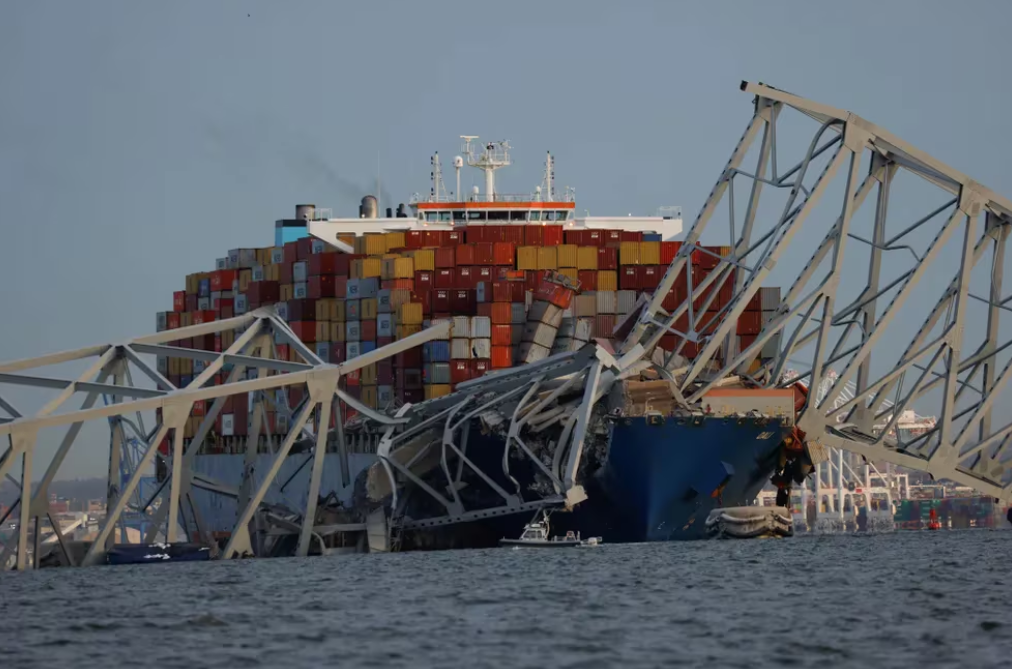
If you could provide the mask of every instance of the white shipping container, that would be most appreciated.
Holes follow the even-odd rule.
[[[393,337],[395,329],[393,314],[387,313],[381,313],[377,315],[377,336],[382,337]]]
[[[490,302],[492,301],[491,290],[491,283],[482,281],[484,282],[478,282],[476,289],[476,301],[479,303]]]
[[[522,343],[518,353],[517,364],[531,364],[549,357],[551,353],[549,348],[533,343]]]
[[[473,358],[480,359],[491,359],[491,339],[487,338],[473,338],[471,341],[471,349]]]
[[[636,291],[626,290],[621,290],[617,292],[617,309],[616,314],[623,315],[632,312],[636,305],[637,295]]]
[[[221,419],[221,432],[222,436],[234,436],[235,432],[235,418],[234,414],[222,414]]]
[[[283,320],[288,321],[288,309],[287,302],[282,302],[275,304],[275,309],[278,316]]]
[[[760,353],[760,357],[763,359],[770,359],[775,357],[781,349],[781,338],[783,331],[781,330],[773,335],[763,346]]]
[[[166,376],[169,374],[168,367],[168,357],[164,356],[158,356],[156,360],[157,371],[164,376]]]
[[[777,309],[781,302],[780,291],[780,286],[775,287],[761,287],[760,289],[761,310],[765,311]]]
[[[392,313],[393,311],[391,304],[391,289],[380,289],[377,294],[377,309],[378,313]]]
[[[276,434],[284,434],[288,432],[289,426],[289,418],[287,415],[279,413],[280,414],[276,414],[275,420]]]
[[[577,340],[567,337],[557,337],[552,347],[551,352],[554,355],[560,353],[568,352],[574,350],[574,342]]]
[[[557,329],[561,323],[563,316],[563,311],[560,307],[543,300],[537,300],[532,304],[528,313],[528,321],[538,321],[549,325]]]
[[[346,329],[346,342],[359,342],[361,339],[361,323],[358,321],[349,321],[345,323]],[[350,352],[348,357],[351,357]]]
[[[229,268],[238,268],[239,258],[240,249],[232,249],[228,251],[228,255],[227,259],[229,264]]]
[[[349,360],[362,354],[361,342],[357,341],[348,341],[346,344],[346,358]]]
[[[201,360],[193,360],[193,370],[194,374],[199,374],[205,371],[208,365],[207,361]]]
[[[471,359],[471,354],[470,339],[460,338],[454,337],[451,342],[451,359]]]
[[[239,249],[238,268],[251,268],[257,263],[256,253],[256,249]]]
[[[491,338],[491,320],[489,317],[481,316],[476,316],[471,318],[470,331],[470,338]]]
[[[533,302],[533,292],[528,290],[529,291],[525,291],[525,308],[528,310]]]
[[[308,288],[306,283],[296,283],[293,287],[293,295],[294,299],[306,299],[308,296]]]
[[[156,331],[161,332],[167,330],[167,312],[156,312]]]
[[[523,303],[511,303],[511,324],[522,324],[526,322],[527,304]],[[529,299],[531,294],[528,290],[527,294]]]
[[[425,321],[422,323],[430,323],[424,326],[426,328],[438,325],[445,323],[450,323],[451,327],[450,334],[443,338],[442,341],[446,341],[452,338],[453,334],[452,330],[452,326],[453,322],[452,319],[442,318],[438,319],[433,319],[429,321]]]
[[[394,387],[387,385],[377,387],[377,399],[379,408],[384,408],[393,401],[394,393]]]
[[[326,252],[328,249],[328,244],[322,240],[314,239],[311,246],[311,253],[316,254]]]
[[[331,344],[328,342],[317,342],[315,346],[315,353],[323,362],[328,363],[330,362],[331,350]]]
[[[216,270],[221,270],[230,269],[229,262],[229,258],[220,258],[216,259]]]
[[[596,291],[596,314],[616,314],[618,305],[615,291]]]
[[[450,363],[442,362],[429,363],[426,367],[426,375],[424,381],[430,384],[448,384],[451,382],[450,369]]]
[[[233,311],[235,315],[245,314],[248,310],[248,301],[246,295],[239,293],[241,294],[236,294],[233,307]]]
[[[524,330],[523,341],[536,343],[547,348],[551,348],[557,335],[557,329],[547,324],[534,321],[529,321]]]
[[[198,310],[211,310],[211,300],[209,296],[205,297],[198,298]]]
[[[283,247],[273,247],[271,250],[271,264],[280,265],[284,263],[284,254]]]
[[[452,336],[455,338],[470,338],[470,317],[466,316],[454,316],[452,320]]]
[[[592,337],[594,325],[594,318],[577,318],[574,336],[575,339],[581,342],[588,342]]]
[[[357,299],[350,299],[345,301],[345,316],[346,320],[352,320],[357,321],[361,319],[361,300]]]
[[[264,280],[264,270],[263,266],[258,264],[252,268],[251,277],[251,281],[257,282]]]
[[[574,318],[568,317],[564,317],[558,327],[558,338],[571,338],[575,335],[576,322]]]
[[[762,313],[762,322],[764,326],[768,323],[774,320],[777,316],[777,311],[768,311],[764,310]]]
[[[292,275],[294,283],[304,283],[308,281],[308,265],[307,261],[298,261],[293,264],[293,273]]]

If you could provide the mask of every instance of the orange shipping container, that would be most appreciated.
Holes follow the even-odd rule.
[[[512,321],[512,304],[507,302],[496,302],[491,304],[491,319],[493,324],[510,324]]]
[[[491,339],[492,346],[510,346],[512,343],[512,326],[508,324],[493,324],[492,326]]]
[[[511,242],[495,242],[493,249],[494,263],[496,265],[513,266],[516,260],[516,245]]]
[[[506,346],[501,346],[493,345],[491,349],[491,365],[493,369],[500,369],[512,367],[513,351],[512,347]]]

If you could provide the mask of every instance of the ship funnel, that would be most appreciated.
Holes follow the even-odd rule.
[[[360,218],[378,218],[378,202],[375,196],[369,195],[362,198],[359,213]]]
[[[315,204],[300,204],[296,206],[296,219],[310,221],[315,219]]]

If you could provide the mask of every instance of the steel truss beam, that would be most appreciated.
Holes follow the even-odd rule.
[[[620,349],[626,352],[639,343],[650,352],[665,333],[674,332],[682,338],[672,355],[682,351],[687,342],[698,342],[699,353],[676,383],[689,402],[698,400],[725,375],[746,369],[769,343],[780,337],[779,351],[755,376],[766,386],[783,386],[800,379],[813,388],[829,387],[819,403],[811,392],[798,424],[812,437],[867,457],[930,472],[933,476],[958,481],[993,496],[1012,500],[1012,426],[992,430],[992,415],[998,395],[1012,376],[1012,362],[998,370],[997,357],[1012,341],[1000,338],[999,317],[1012,297],[1003,294],[1003,267],[1012,214],[1012,202],[859,116],[760,84],[742,83],[742,90],[754,96],[754,114],[662,282]],[[734,346],[736,323],[774,268],[799,255],[791,246],[803,224],[809,229],[823,220],[829,225],[820,244],[794,280],[777,312],[767,314],[760,335],[741,351]],[[698,285],[693,285],[690,259],[723,200],[728,202],[731,253]],[[890,217],[890,202],[897,198],[896,180],[905,173],[917,176],[937,191],[937,201],[922,207],[926,214],[911,225],[897,225]],[[938,278],[947,252],[959,265],[913,338],[900,332],[910,317],[896,318],[918,288]],[[790,110],[816,121],[815,132],[796,166],[786,171],[777,171],[785,152],[776,142]],[[939,416],[937,428],[914,439],[895,436],[896,427],[904,408],[926,413],[931,391],[938,391],[931,413]],[[693,302],[707,310],[717,297],[717,288],[735,270],[733,298],[721,307],[724,319],[710,335]],[[660,305],[680,276],[686,276],[690,298],[668,315]],[[871,194],[875,194],[871,237],[854,232],[854,219]],[[971,271],[990,254],[989,290],[970,292]],[[751,181],[744,221],[736,221],[734,191],[741,180]],[[905,351],[896,362],[886,362],[879,351],[885,341],[906,341]],[[968,311],[971,300],[987,304],[986,322],[974,323]],[[839,287],[865,286],[856,299],[838,305]],[[760,134],[756,169],[747,173],[741,166]],[[760,205],[777,196],[787,199],[773,219]],[[918,252],[914,232],[935,229],[934,238]],[[854,244],[870,249],[867,260],[849,251]],[[800,372],[789,369],[803,353],[805,364]],[[686,318],[688,330],[674,325]],[[972,383],[984,373],[981,387]],[[838,377],[830,365],[842,366]],[[862,164],[869,165],[862,180]]]
[[[225,552],[225,558],[252,552],[248,527],[295,440],[306,435],[314,437],[309,493],[300,528],[297,555],[307,555],[312,537],[318,537],[314,525],[332,408],[345,402],[374,420],[396,425],[399,421],[366,407],[337,388],[339,377],[403,351],[449,335],[449,324],[440,324],[337,366],[321,362],[270,309],[266,307],[240,317],[152,334],[123,342],[0,364],[0,385],[26,385],[56,390],[56,395],[33,415],[24,415],[0,397],[0,407],[11,417],[0,424],[0,433],[9,444],[0,454],[0,479],[6,478],[17,462],[21,464],[18,532],[0,551],[0,568],[6,565],[9,554],[16,550],[15,568],[29,567],[29,534],[33,534],[37,557],[42,518],[51,520],[47,489],[59,471],[84,422],[108,418],[111,430],[107,516],[82,561],[84,565],[96,564],[114,543],[114,532],[144,476],[149,475],[160,444],[168,443],[171,449],[166,459],[170,474],[160,490],[139,511],[157,506],[154,525],[143,539],[150,542],[162,531],[168,542],[179,542],[181,528],[195,541],[207,540],[197,510],[189,500],[194,485],[218,490],[215,482],[193,480],[192,462],[228,397],[255,393],[258,409],[266,391],[305,383],[310,393],[268,473],[256,482],[251,476],[235,494],[240,501],[237,523]],[[124,424],[135,413],[138,425],[143,426],[141,412],[161,411],[161,422],[144,442],[144,452],[123,489],[119,490],[120,462],[125,441]],[[176,388],[141,356],[153,355],[206,361],[206,367],[184,388]],[[40,482],[33,484],[32,471],[38,431],[63,425],[69,428]],[[236,342],[221,354],[172,346],[169,342],[236,329]],[[76,379],[54,379],[34,374],[41,367],[89,359],[93,363]],[[214,400],[189,445],[185,448],[183,427],[199,400]],[[294,363],[275,359],[273,338],[290,342],[306,362]],[[63,564],[75,564],[58,526],[53,526]],[[57,411],[77,392],[86,395],[80,410]],[[254,454],[259,440],[261,411],[255,411],[255,427],[247,441]],[[136,387],[130,373],[131,364],[156,388]],[[191,532],[181,504],[188,501],[196,527]],[[228,366],[232,367],[225,381],[215,385],[215,378]],[[304,427],[314,413],[318,421],[314,432]],[[94,406],[99,395],[110,398],[105,406]],[[347,453],[340,430],[339,452]],[[258,370],[254,378],[247,378],[247,370]]]

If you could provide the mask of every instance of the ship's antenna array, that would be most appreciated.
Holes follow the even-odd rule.
[[[549,202],[553,201],[554,191],[554,159],[549,150],[546,154],[545,170],[543,180],[544,191],[545,193],[544,201]],[[541,187],[537,190],[541,192]]]
[[[430,160],[432,168],[430,175],[432,181],[431,194],[433,202],[447,201],[447,199],[442,177],[439,155],[438,150]],[[458,171],[458,192],[459,190],[459,169]]]
[[[465,141],[462,151],[465,155],[469,166],[475,167],[485,172],[486,192],[487,201],[495,201],[495,179],[494,174],[495,170],[511,165],[509,152],[511,148],[508,140],[493,141],[485,144],[482,152],[476,156],[471,144],[472,140],[476,140],[479,136],[461,136]]]

